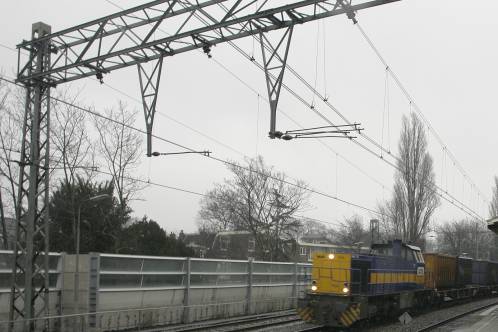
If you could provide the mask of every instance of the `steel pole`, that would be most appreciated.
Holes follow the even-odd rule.
[[[476,243],[476,259],[480,258],[479,257],[478,244],[479,244],[478,239],[478,225],[476,221],[476,235],[475,239]]]
[[[74,293],[75,313],[79,313],[79,266],[80,244],[80,229],[81,207],[83,202],[81,202],[78,207],[77,227],[76,228],[76,259],[75,264],[74,287]]]

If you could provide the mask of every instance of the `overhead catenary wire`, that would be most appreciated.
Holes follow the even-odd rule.
[[[412,96],[405,87],[397,75],[388,64],[387,62],[373,42],[359,23],[356,24],[356,25],[360,33],[379,59],[379,60],[388,71],[390,75],[393,79],[396,84],[411,104],[414,110],[418,113],[420,117],[424,122],[429,130],[433,135],[442,147],[446,149],[446,153],[451,160],[456,166],[459,171],[466,177],[468,181],[477,191],[484,199],[488,201],[487,196],[483,194],[468,175],[468,174],[458,161],[452,152],[448,148],[440,136],[431,124],[415,101]]]
[[[201,197],[207,197],[207,194],[198,192],[193,190],[183,188],[164,184],[152,181],[129,176],[123,176],[124,179],[158,187],[164,189],[190,194]],[[307,216],[301,215],[295,215],[295,217],[304,220],[309,220],[328,225],[342,226],[342,222],[325,221],[315,218]],[[113,175],[109,172],[105,171],[99,169],[94,166],[81,166],[80,168],[88,169],[93,172],[111,176]],[[19,154],[22,153],[18,150],[8,149]],[[50,167],[50,169],[63,169],[60,167]],[[6,159],[0,156],[0,159],[4,160]]]
[[[219,145],[224,147],[244,157],[248,157],[247,155],[220,141],[168,115],[156,110],[157,114],[174,122],[214,142]],[[381,183],[380,181],[369,174],[357,165],[344,156],[333,149],[321,139],[316,139],[321,145],[332,153],[338,156],[355,169],[366,177],[380,186],[384,189],[385,184]],[[252,87],[231,70],[213,57],[212,60],[219,66],[246,87],[267,103],[269,103],[268,99],[262,97],[257,90]],[[139,104],[143,103],[137,98],[104,82],[103,85],[125,96],[130,99],[135,101]],[[287,119],[299,127],[304,128],[303,126],[279,108],[279,112],[283,114]],[[0,44],[6,48],[16,52],[16,50],[3,44]],[[116,6],[118,6],[110,1],[106,0],[108,2]]]
[[[326,198],[332,199],[350,206],[352,206],[377,215],[385,215],[381,212],[358,204],[312,188],[298,183],[294,183],[287,180],[278,178],[278,177],[262,173],[253,169],[240,165],[235,162],[208,155],[204,155],[202,156],[216,161],[226,165],[239,168],[249,172],[253,172],[257,174],[263,175],[274,180],[294,187]],[[55,97],[51,98],[55,100],[79,110],[86,112],[103,119],[123,126],[127,128],[144,134],[147,133],[143,130],[103,115],[93,110],[85,108]],[[189,151],[197,151],[197,150],[154,134],[151,134],[154,138],[165,142],[186,150]],[[4,77],[0,77],[0,79],[14,85],[18,85],[15,82]]]
[[[456,201],[460,205],[459,209],[470,215],[474,218],[485,220],[481,216],[455,197],[434,183],[437,195],[454,206]],[[310,84],[287,63],[285,68],[288,70],[315,94],[320,97],[326,105],[344,120],[348,124],[352,123],[335,107]],[[331,125],[336,125],[324,115],[318,111],[316,106],[309,103],[286,84],[282,82],[282,87],[302,103],[309,108],[325,121]],[[359,132],[359,136],[364,138],[376,147],[381,149],[391,156],[397,161],[400,159],[397,157],[372,138],[367,135],[363,132]],[[232,41],[228,41],[228,44],[262,70],[265,68]],[[376,156],[396,169],[399,169],[396,164],[389,162],[383,157],[357,140],[350,140],[365,150]],[[197,13],[195,15],[204,25],[209,23]],[[200,9],[202,13],[212,20],[214,20],[204,10]],[[227,12],[229,11],[222,3],[217,5],[222,8]],[[259,40],[257,35],[251,35],[258,40]],[[385,67],[389,70],[387,63],[385,63]],[[444,195],[448,195],[450,197],[445,197]]]

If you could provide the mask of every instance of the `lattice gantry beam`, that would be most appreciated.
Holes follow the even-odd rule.
[[[269,137],[273,139],[276,133],[276,115],[279,98],[287,61],[290,44],[293,30],[293,26],[291,26],[285,30],[275,47],[272,43],[262,32],[260,35],[260,40],[262,52],[263,62],[268,93],[270,106],[270,128]]]
[[[163,59],[163,57],[161,57],[155,61],[151,68],[146,68],[142,63],[137,65],[138,69],[140,88],[141,93],[146,124],[147,140],[147,156],[152,157],[152,133],[154,117],[156,108],[157,98],[161,75]]]
[[[259,8],[255,10],[256,0],[198,0],[194,1],[180,0],[161,0],[145,4],[43,37],[42,40],[51,40],[51,50],[58,53],[53,57],[51,65],[40,72],[31,72],[27,69],[32,66],[33,58],[24,59],[20,51],[21,60],[18,69],[18,81],[23,82],[42,77],[49,79],[52,84],[58,84],[98,74],[102,75],[121,68],[157,59],[163,56],[171,56],[197,49],[206,49],[218,44],[252,35],[285,28],[319,19],[342,14],[350,15],[356,11],[401,0],[358,0],[353,6],[347,0],[305,0],[270,8],[274,1],[263,1]],[[195,14],[200,14],[211,19],[213,24],[205,25]],[[26,41],[17,46],[21,49],[31,49],[34,41]],[[220,9],[221,4],[226,11]]]
[[[18,201],[16,215],[16,230],[12,276],[13,281],[10,301],[9,330],[22,328],[23,331],[32,331],[36,328],[49,330],[48,323],[34,319],[48,315],[49,301],[48,211],[49,185],[50,97],[50,84],[43,76],[38,79],[24,82],[26,87],[26,100],[21,149]],[[51,27],[42,23],[34,23],[32,30],[32,40],[30,48],[30,60],[25,71],[30,74],[36,74],[50,68],[50,39],[43,38],[51,33]]]

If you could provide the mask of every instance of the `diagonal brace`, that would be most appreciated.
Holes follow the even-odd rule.
[[[260,40],[262,52],[264,69],[270,106],[270,128],[269,137],[273,139],[279,134],[276,131],[276,115],[280,93],[284,75],[293,29],[293,24],[284,30],[286,31],[275,46],[270,42],[262,32],[260,34]]]
[[[152,157],[152,133],[154,117],[156,109],[157,98],[160,82],[163,61],[163,57],[159,57],[153,64],[152,69],[146,68],[140,63],[137,65],[139,77],[140,88],[142,99],[145,119],[147,138],[147,156]]]

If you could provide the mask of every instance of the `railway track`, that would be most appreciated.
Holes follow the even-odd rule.
[[[147,332],[172,331],[184,332],[205,331],[248,331],[267,326],[276,326],[296,322],[300,320],[294,309],[281,312],[255,315],[247,317],[233,318],[225,320],[221,320],[214,322],[208,322],[177,326],[170,328],[160,328],[147,330]]]
[[[424,332],[433,330],[437,328],[445,325],[453,321],[466,316],[473,313],[486,309],[493,306],[498,305],[498,301],[492,303],[481,306],[459,314],[453,316],[424,327],[416,331],[417,332]]]
[[[316,331],[321,331],[327,327],[324,325],[316,325],[318,326],[304,327],[294,331],[295,332],[299,332]]]
[[[259,322],[256,324],[244,327],[238,327],[230,331],[242,332],[253,331],[271,331],[278,330],[276,331],[297,332],[320,331],[326,327],[323,325],[312,325],[305,323],[298,317],[287,320]],[[299,323],[304,324],[306,325],[300,325]]]

